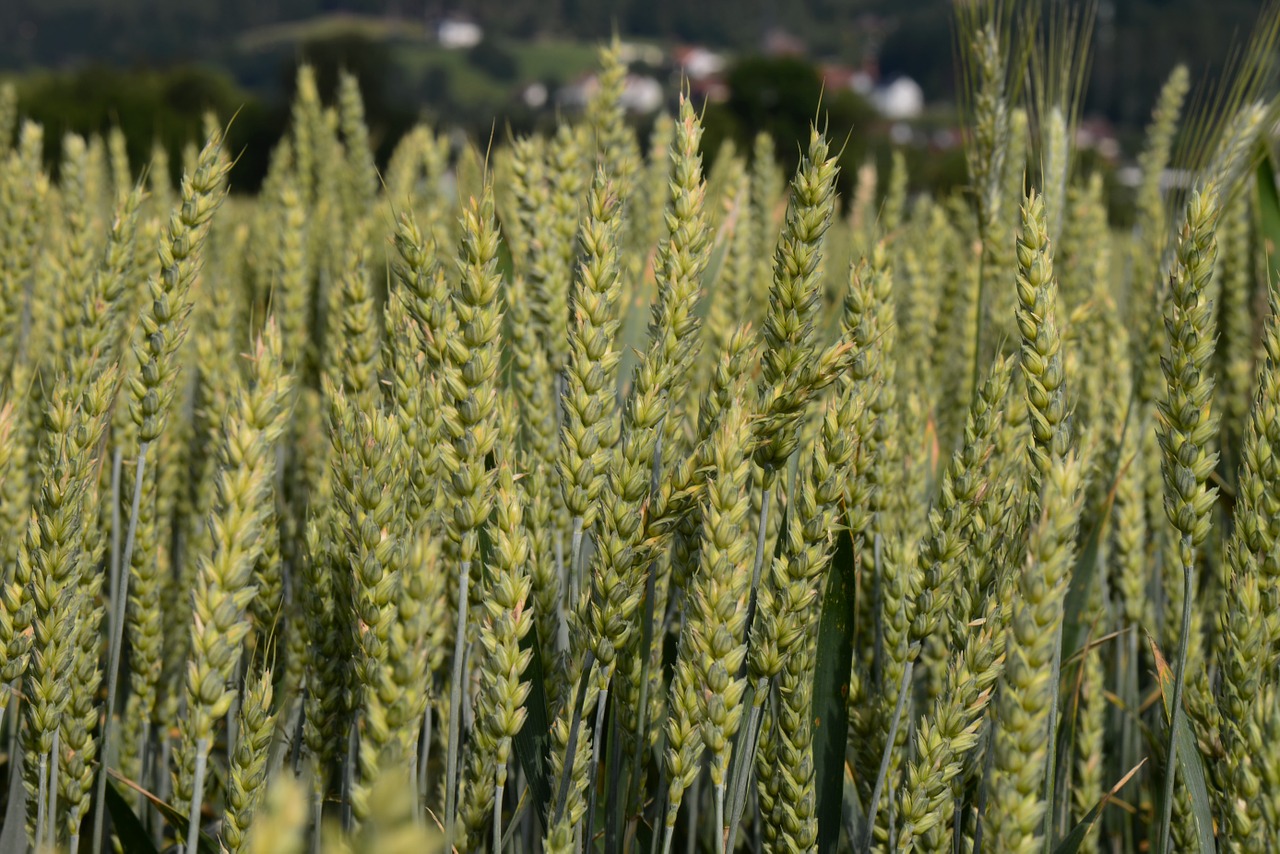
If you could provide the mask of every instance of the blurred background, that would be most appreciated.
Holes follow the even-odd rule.
[[[950,0],[458,0],[206,0],[0,0],[0,76],[17,82],[22,113],[44,124],[51,160],[63,132],[99,133],[117,125],[126,133],[135,167],[145,164],[154,141],[165,145],[177,165],[182,144],[199,136],[202,112],[211,108],[225,119],[236,114],[229,137],[239,156],[231,181],[236,191],[253,192],[266,172],[268,153],[286,125],[297,63],[304,59],[316,66],[323,98],[330,99],[339,68],[358,74],[381,165],[402,133],[420,119],[479,145],[497,144],[581,108],[595,83],[596,48],[615,33],[623,40],[630,68],[625,101],[642,134],[660,110],[671,108],[683,78],[704,106],[707,158],[728,143],[746,147],[759,129],[773,133],[781,156],[792,164],[820,101],[834,139],[845,139],[844,178],[869,158],[883,159],[895,145],[906,151],[915,189],[944,189],[963,180]],[[1261,0],[1101,0],[1096,7],[1092,57],[1078,140],[1087,167],[1103,170],[1110,192],[1113,222],[1124,224],[1129,166],[1158,88],[1176,62],[1187,62],[1195,80],[1211,77],[1251,27]]]

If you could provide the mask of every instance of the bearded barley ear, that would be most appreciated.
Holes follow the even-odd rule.
[[[1001,182],[1003,188],[1000,210],[1007,214],[1017,211],[1025,198],[1028,178],[1034,171],[1030,150],[1033,134],[1027,109],[1015,106],[1009,112],[1008,143],[1004,160],[1003,174]],[[993,298],[1000,299],[999,294],[992,294]],[[1012,298],[1007,306],[1012,309]]]
[[[797,488],[782,554],[774,561],[771,575],[766,580],[760,631],[752,636],[752,668],[755,696],[749,727],[758,720],[759,704],[769,695],[768,682],[776,678],[779,686],[771,741],[775,746],[778,771],[768,777],[777,792],[772,817],[790,844],[806,848],[813,845],[817,830],[814,814],[816,798],[814,768],[807,754],[814,733],[810,720],[811,690],[804,688],[805,676],[815,665],[816,648],[813,641],[817,620],[812,606],[824,584],[833,544],[828,532],[840,527],[840,506],[848,491],[858,493],[867,479],[872,456],[859,454],[859,448],[866,440],[868,389],[859,383],[844,383],[823,417],[805,481]],[[736,823],[730,820],[729,839],[736,830]]]
[[[1247,181],[1243,192],[1229,201],[1223,213],[1221,235],[1223,269],[1220,277],[1219,323],[1222,339],[1217,348],[1217,368],[1222,380],[1222,427],[1220,439],[1224,454],[1224,470],[1232,475],[1239,467],[1239,455],[1249,413],[1255,371],[1254,360],[1258,344],[1254,321],[1257,293],[1251,237],[1253,218],[1250,201],[1252,185]]]
[[[887,189],[880,213],[879,222],[881,233],[889,237],[896,235],[903,222],[906,206],[909,177],[905,157],[900,150],[894,150],[891,156],[891,164]]]
[[[295,95],[291,107],[291,137],[293,145],[295,172],[304,204],[311,207],[316,201],[316,178],[319,153],[317,149],[320,143],[317,137],[321,129],[323,107],[320,99],[314,68],[306,63],[300,63],[295,81]]]
[[[84,555],[83,579],[73,605],[76,615],[69,701],[61,723],[60,742],[60,762],[61,798],[66,804],[66,824],[70,850],[79,850],[81,823],[88,810],[95,779],[94,773],[99,744],[95,732],[98,722],[97,694],[102,680],[101,656],[103,645],[101,629],[105,607],[96,603],[103,585],[104,574],[96,571],[97,555]],[[95,538],[89,530],[83,535],[90,542]]]
[[[476,700],[476,727],[473,732],[461,815],[467,835],[459,850],[484,850],[486,842],[481,832],[492,819],[493,842],[488,850],[499,850],[502,836],[502,805],[513,741],[522,729],[527,712],[524,705],[531,686],[523,677],[532,657],[532,650],[521,650],[521,643],[533,626],[534,614],[528,603],[531,587],[528,571],[530,545],[522,517],[521,496],[509,467],[503,464],[497,474],[494,519],[496,525],[494,551],[495,566],[484,597],[486,615],[479,632],[483,653],[481,687]]]
[[[449,348],[456,337],[458,320],[452,304],[449,283],[439,259],[437,246],[422,234],[413,212],[405,212],[399,217],[393,240],[399,260],[392,265],[393,273],[404,289],[407,310],[416,323],[420,349],[425,353],[427,370],[438,372],[452,363],[455,355]]]
[[[539,238],[533,245],[535,252],[530,261],[529,283],[532,300],[531,310],[553,376],[560,376],[568,361],[570,309],[568,283],[572,281],[573,266],[577,253],[577,235],[579,223],[579,208],[591,174],[582,168],[586,156],[581,143],[569,125],[561,125],[548,145],[547,173],[548,203],[545,215],[538,218],[537,234]],[[561,397],[558,385],[555,399]]]
[[[446,520],[446,530],[457,559],[457,618],[450,705],[446,787],[445,844],[452,844],[458,792],[456,780],[459,747],[463,657],[467,640],[467,616],[471,601],[468,593],[472,564],[479,554],[479,533],[489,517],[492,506],[492,474],[485,461],[494,448],[498,433],[495,417],[497,398],[496,380],[502,318],[500,293],[501,279],[497,271],[498,238],[492,190],[487,184],[480,199],[472,199],[463,216],[464,233],[459,252],[459,281],[452,302],[458,321],[457,375],[448,377],[446,388],[459,430],[453,437],[457,462],[448,487],[453,510]]]
[[[1136,395],[1145,403],[1154,403],[1161,395],[1160,348],[1162,327],[1160,313],[1149,310],[1161,293],[1161,260],[1164,256],[1169,234],[1168,214],[1161,185],[1162,178],[1170,161],[1184,100],[1190,87],[1190,76],[1186,66],[1181,64],[1174,67],[1161,90],[1146,130],[1146,142],[1137,160],[1142,176],[1136,196],[1137,231],[1141,238],[1132,245],[1130,257],[1133,273],[1128,295],[1127,316],[1136,334],[1133,339]]]
[[[1274,686],[1263,686],[1257,698],[1257,702],[1253,704],[1251,718],[1248,724],[1256,733],[1255,739],[1265,746],[1262,751],[1253,757],[1260,783],[1257,805],[1267,825],[1274,826],[1274,818],[1277,814],[1278,799],[1272,786],[1280,779],[1280,757],[1271,739],[1280,732],[1280,714],[1276,710],[1277,693]]]
[[[0,339],[7,355],[0,364],[0,376],[7,376],[21,360],[22,354],[40,352],[33,347],[41,342],[30,340],[40,333],[38,325],[44,323],[45,302],[28,301],[26,293],[34,283],[32,278],[43,227],[41,214],[49,191],[49,180],[41,166],[43,131],[42,126],[25,120],[19,131],[18,146],[10,152],[0,169],[0,190],[5,210],[3,224],[6,236],[0,258]]]
[[[1239,186],[1254,157],[1258,140],[1271,117],[1271,106],[1260,98],[1255,101],[1242,103],[1226,118],[1214,153],[1204,168],[1201,178],[1202,193],[1216,195],[1220,204],[1226,202]],[[1259,29],[1259,36],[1266,31]]]
[[[215,131],[200,153],[193,169],[183,179],[181,200],[159,245],[160,272],[147,280],[152,302],[140,315],[140,329],[133,347],[138,373],[129,376],[129,413],[139,441],[132,510],[122,565],[131,566],[146,467],[147,450],[163,430],[177,389],[179,349],[185,336],[192,307],[191,290],[200,266],[201,253],[212,217],[225,197],[225,181],[231,163],[221,155],[221,137]],[[102,755],[110,755],[115,694],[123,643],[124,607],[128,600],[128,574],[121,575],[111,620],[108,671],[108,715],[102,736]],[[105,810],[96,810],[94,844],[101,845],[100,823]],[[105,773],[100,772],[96,803],[104,799]]]
[[[618,437],[615,384],[619,355],[615,342],[619,325],[618,302],[621,291],[619,201],[603,170],[597,172],[588,196],[587,211],[580,237],[584,252],[574,299],[574,323],[570,331],[570,350],[566,376],[564,425],[561,431],[559,464],[564,491],[564,502],[571,516],[574,534],[568,569],[572,590],[580,585],[578,559],[583,533],[594,527],[606,461]]]
[[[1002,605],[999,596],[993,595],[987,599],[985,617],[974,626],[966,622],[958,633],[959,646],[953,653],[938,693],[929,710],[916,725],[914,739],[918,755],[905,770],[899,801],[899,831],[893,844],[900,850],[944,850],[953,843],[954,817],[957,799],[954,792],[963,788],[966,759],[981,742],[981,730],[986,712],[995,694],[995,685],[1003,673],[1003,624],[994,618]]]
[[[311,262],[307,252],[309,226],[303,199],[297,188],[291,183],[282,180],[277,200],[276,254],[270,261],[273,314],[277,317],[280,325],[286,363],[296,372],[302,365],[308,349],[311,311],[309,285]]]
[[[251,369],[251,385],[238,392],[226,424],[227,441],[219,478],[218,501],[211,555],[202,556],[194,592],[194,622],[191,628],[191,652],[186,675],[187,711],[181,726],[175,794],[181,810],[192,817],[184,836],[189,854],[196,849],[205,775],[217,721],[232,707],[237,691],[229,687],[241,657],[242,644],[251,628],[246,609],[255,592],[252,582],[253,565],[262,550],[261,535],[267,512],[274,446],[285,427],[284,402],[289,398],[290,382],[281,365],[281,344],[276,327],[271,323],[256,346]]]
[[[130,414],[139,431],[139,441],[144,444],[152,442],[162,432],[175,391],[175,378],[179,369],[175,355],[186,333],[186,321],[191,309],[190,291],[200,264],[200,250],[207,235],[209,224],[225,193],[224,182],[229,166],[221,159],[221,137],[213,136],[201,152],[194,172],[183,179],[180,207],[173,212],[159,250],[162,272],[148,282],[152,303],[140,318],[145,338],[134,348],[139,370],[130,380]]]
[[[944,627],[947,613],[960,592],[964,562],[970,539],[975,533],[975,516],[991,487],[987,466],[995,447],[996,434],[1003,422],[1002,402],[1009,384],[1012,366],[1011,360],[997,359],[968,415],[963,445],[954,453],[942,479],[940,494],[928,516],[928,531],[921,544],[919,558],[924,584],[913,605],[914,614],[911,634],[912,656],[918,656],[923,641]]]
[[[867,471],[868,500],[866,509],[869,521],[861,547],[864,566],[874,566],[876,543],[903,535],[904,499],[903,481],[906,444],[902,436],[900,405],[897,396],[895,350],[897,335],[893,303],[893,281],[884,244],[878,244],[875,249],[869,266],[864,269],[856,268],[845,296],[842,326],[857,347],[852,375],[859,381],[872,387],[864,416],[866,420],[864,439],[868,444],[871,461]],[[851,303],[860,300],[856,310]]]
[[[808,150],[793,182],[785,229],[774,255],[774,280],[762,332],[766,343],[759,394],[762,417],[757,426],[758,445],[754,460],[768,472],[778,471],[798,445],[797,429],[806,403],[816,391],[815,358],[817,347],[815,326],[819,304],[819,268],[822,241],[834,213],[834,182],[838,169],[824,136],[815,128],[811,130]]]
[[[1256,394],[1245,433],[1241,456],[1242,464],[1238,479],[1236,525],[1227,549],[1241,559],[1251,555],[1257,562],[1264,607],[1268,609],[1280,598],[1280,557],[1274,545],[1280,540],[1280,516],[1274,485],[1278,473],[1269,461],[1280,438],[1280,331],[1274,309],[1264,329]],[[1276,651],[1280,638],[1280,621],[1268,619],[1269,647]],[[1273,309],[1276,299],[1274,294],[1271,298]]]
[[[8,81],[0,87],[0,158],[8,155],[13,145],[18,113],[17,106],[17,90],[14,82]]]
[[[754,137],[750,161],[750,197],[752,232],[751,253],[756,260],[742,320],[758,326],[763,319],[773,278],[772,255],[778,240],[778,209],[785,195],[786,177],[778,162],[774,140],[767,132],[761,131]]]
[[[371,412],[379,395],[377,377],[380,345],[379,334],[374,298],[362,247],[355,243],[347,248],[340,275],[341,309],[340,326],[342,333],[339,363],[334,366],[334,374],[341,378],[343,392],[352,398],[361,412]]]
[[[945,212],[940,211],[931,227],[940,235],[943,264],[948,273],[943,282],[935,337],[940,348],[935,358],[940,392],[938,411],[942,447],[952,449],[958,444],[963,424],[960,416],[970,399],[971,381],[967,367],[978,358],[975,339],[966,330],[978,322],[979,305],[976,301],[983,244],[975,238],[972,212],[956,197],[952,197]]]
[[[354,409],[354,400],[345,399],[345,412],[333,429],[335,445],[335,497],[347,546],[344,554],[353,574],[351,589],[356,612],[359,655],[354,670],[359,693],[355,700],[362,776],[353,781],[352,802],[354,819],[362,822],[369,814],[368,796],[379,768],[409,761],[422,709],[420,701],[397,678],[397,658],[412,656],[398,626],[404,594],[406,562],[414,531],[403,508],[407,502],[406,449],[397,421],[379,412],[365,413]]]
[[[671,155],[676,133],[676,121],[665,110],[656,117],[648,142],[648,149],[642,169],[638,170],[634,201],[631,207],[633,213],[626,243],[630,247],[627,282],[631,288],[643,276],[645,263],[665,230],[665,209],[671,172]],[[724,163],[738,163],[738,158],[726,157]],[[624,293],[623,305],[631,304],[632,300]]]
[[[240,734],[236,748],[230,760],[226,798],[226,810],[222,825],[222,843],[228,852],[238,852],[248,847],[250,828],[266,795],[267,783],[267,757],[274,730],[276,714],[272,707],[273,695],[271,670],[264,670],[258,677],[246,680],[246,689],[240,705],[238,730]]]
[[[997,698],[989,801],[985,819],[988,829],[983,842],[993,851],[1033,851],[1039,849],[1046,803],[1042,792],[1052,737],[1049,727],[1050,709],[1057,704],[1058,689],[1052,664],[1063,617],[1063,602],[1074,553],[1075,534],[1079,523],[1081,471],[1073,454],[1052,458],[1044,477],[1036,527],[1030,537],[1026,566],[1017,583],[1006,663]]]
[[[708,242],[705,227],[705,190],[698,147],[702,129],[688,100],[683,100],[672,155],[674,177],[670,188],[668,232],[658,250],[655,273],[660,290],[649,323],[649,346],[636,370],[622,422],[624,440],[610,461],[600,565],[594,579],[591,625],[599,640],[593,651],[605,674],[611,678],[617,654],[631,644],[630,626],[645,587],[645,568],[658,549],[641,543],[664,528],[660,520],[669,509],[661,499],[651,495],[654,480],[660,482],[672,464],[678,420],[663,409],[684,397],[697,354],[698,321],[693,313],[700,297],[699,275],[707,263]]]
[[[69,133],[63,140],[63,157],[59,194],[63,209],[58,237],[61,244],[56,263],[60,270],[62,281],[54,297],[57,324],[60,334],[51,342],[56,361],[61,362],[60,356],[71,351],[79,306],[92,288],[92,271],[95,263],[90,203],[86,182],[88,167],[87,149],[82,137]]]
[[[1187,204],[1186,220],[1177,250],[1177,266],[1172,274],[1166,321],[1169,345],[1163,364],[1168,392],[1159,405],[1159,434],[1163,457],[1162,471],[1165,485],[1165,513],[1179,537],[1178,553],[1183,572],[1181,607],[1182,618],[1172,700],[1171,733],[1182,713],[1182,693],[1190,634],[1195,549],[1209,536],[1209,515],[1218,491],[1207,483],[1219,459],[1209,443],[1217,431],[1218,417],[1211,404],[1214,385],[1211,368],[1216,327],[1206,293],[1217,255],[1215,232],[1218,211],[1216,192],[1209,190],[1207,195],[1194,191]],[[1174,796],[1174,742],[1171,734],[1165,790],[1165,814],[1160,841],[1165,844]]]
[[[740,166],[731,187],[725,192],[723,229],[730,229],[722,268],[714,290],[710,295],[706,328],[711,353],[724,353],[732,335],[741,324],[747,323],[758,261],[754,253],[756,236],[750,202],[750,176]]]
[[[70,801],[71,832],[78,842],[78,828],[92,783],[93,729],[96,723],[96,689],[100,679],[98,646],[102,609],[95,605],[103,577],[95,571],[104,543],[87,499],[97,484],[96,455],[118,375],[113,368],[100,364],[85,370],[91,375],[81,389],[65,376],[53,386],[45,418],[46,436],[42,453],[43,486],[33,509],[28,536],[14,576],[31,586],[25,597],[11,590],[4,599],[14,624],[6,633],[25,637],[18,647],[10,643],[6,676],[15,680],[25,675],[24,691],[31,699],[26,713],[27,780],[37,797],[28,803],[31,835],[38,849],[44,843],[56,845],[61,835],[56,803],[60,793]],[[25,610],[23,598],[29,598],[31,609]]]
[[[511,343],[514,390],[520,405],[517,411],[520,447],[541,465],[555,465],[560,450],[555,402],[552,396],[556,385],[545,353],[540,346],[530,310],[527,282],[518,275],[509,283],[505,302],[508,306],[507,327]]]
[[[344,160],[349,170],[344,195],[348,209],[348,216],[356,220],[363,219],[369,212],[379,187],[379,180],[365,118],[365,111],[358,81],[354,75],[344,72],[339,75],[337,98],[342,137],[347,156]]]
[[[1254,707],[1263,686],[1259,679],[1275,656],[1277,620],[1264,616],[1265,609],[1276,597],[1276,556],[1272,553],[1278,527],[1271,484],[1275,469],[1269,462],[1273,442],[1280,438],[1280,421],[1277,417],[1280,383],[1276,370],[1280,341],[1273,311],[1263,332],[1263,358],[1257,375],[1258,391],[1245,429],[1237,485],[1236,524],[1225,546],[1226,582],[1224,608],[1218,618],[1223,676],[1217,699],[1221,714],[1220,735],[1227,767],[1221,776],[1223,788],[1217,807],[1224,818],[1224,836],[1243,848],[1258,842],[1266,833],[1257,793],[1262,785],[1260,759],[1265,751],[1261,743],[1262,731],[1255,720]]]
[[[504,238],[511,248],[513,263],[517,276],[529,276],[532,258],[544,245],[539,229],[548,210],[549,198],[546,174],[547,140],[540,136],[525,136],[512,141],[508,163],[508,181],[510,197],[509,211],[502,216]]]
[[[1070,439],[1061,335],[1057,323],[1057,289],[1042,197],[1032,192],[1024,203],[1017,250],[1019,269],[1017,278],[1018,322],[1022,339],[1021,371],[1024,379],[1033,441],[1028,449],[1032,466],[1032,493],[1038,492],[1039,479],[1048,469],[1053,459],[1064,457]]]
[[[86,499],[97,484],[96,456],[118,374],[114,369],[98,365],[95,380],[78,390],[65,374],[52,387],[44,416],[40,452],[41,489],[30,512],[28,534],[11,580],[30,587],[25,593],[10,588],[4,605],[15,625],[6,631],[15,640],[8,652],[8,680],[19,680],[25,673],[27,685],[42,695],[30,705],[28,719],[33,726],[27,743],[46,755],[28,754],[28,763],[43,762],[50,777],[46,794],[56,800],[59,769],[64,765],[56,747],[72,695],[67,684],[53,689],[47,680],[82,678],[87,686],[76,691],[68,729],[76,739],[74,747],[85,748],[88,732],[79,725],[86,716],[92,716],[97,660],[91,645],[97,638],[99,613],[93,603],[101,583],[100,577],[86,577],[102,554],[96,513],[88,514]],[[57,843],[56,814],[49,810],[46,824],[40,822],[46,803],[32,803],[38,817],[33,829],[37,842]],[[73,810],[84,805],[77,778]],[[29,663],[27,649],[35,653]],[[78,779],[84,768],[75,768]]]
[[[598,89],[587,105],[585,121],[593,137],[597,162],[613,182],[620,208],[627,205],[635,178],[640,166],[640,158],[635,134],[626,126],[623,96],[627,64],[622,60],[622,43],[616,36],[609,45],[601,47],[599,53],[600,72]]]
[[[997,247],[1001,239],[1001,206],[1005,159],[1008,153],[1010,134],[1010,78],[1009,35],[1013,18],[1001,5],[975,4],[963,8],[957,18],[962,72],[966,83],[964,92],[972,118],[972,129],[966,147],[972,190],[976,200],[976,234],[981,261],[974,276],[967,320],[972,323],[972,361],[965,391],[971,394],[976,385],[980,361],[985,353],[984,330],[987,303],[999,304],[987,295],[987,284],[997,266]]]
[[[631,390],[622,419],[622,439],[612,457],[602,513],[599,559],[593,568],[591,593],[583,597],[575,628],[584,629],[586,643],[571,648],[575,662],[583,645],[588,651],[583,668],[589,673],[599,661],[599,677],[583,683],[592,694],[581,694],[597,706],[597,723],[603,722],[604,708],[619,653],[632,644],[634,616],[646,590],[650,558],[658,553],[659,518],[664,510],[646,505],[654,486],[675,460],[674,444],[680,425],[667,409],[685,396],[697,350],[699,322],[695,312],[701,294],[700,281],[709,250],[703,205],[705,194],[699,150],[701,126],[687,98],[683,101],[672,154],[673,167],[666,232],[654,264],[659,296],[651,311],[648,346],[633,374]],[[570,744],[577,744],[580,704],[565,705],[564,738],[555,755],[562,769],[571,767]],[[565,810],[581,801],[581,793],[567,790],[567,780],[559,788],[566,793],[556,804],[561,826]],[[593,751],[588,767],[594,768],[598,760]],[[563,836],[563,829],[552,832],[553,837]]]
[[[900,259],[900,275],[895,278],[899,291],[899,313],[901,317],[901,336],[903,340],[913,342],[913,346],[899,348],[897,355],[900,368],[918,391],[917,397],[923,402],[935,393],[932,368],[934,343],[933,332],[937,325],[940,293],[942,285],[934,270],[925,271],[925,260],[928,256],[931,264],[937,261],[936,249],[927,255],[909,244],[894,246]],[[939,236],[928,234],[928,224],[924,217],[931,216],[933,204],[925,201],[917,208],[910,225],[913,236],[920,235],[922,247],[937,240]]]
[[[1096,640],[1101,629],[1107,622],[1105,595],[1101,584],[1094,584],[1090,590],[1084,617],[1093,628],[1087,638],[1079,675],[1072,677],[1073,693],[1069,705],[1069,715],[1064,715],[1064,720],[1073,720],[1075,742],[1071,756],[1070,787],[1071,813],[1075,822],[1083,819],[1104,794],[1103,781],[1106,760],[1105,737],[1107,704],[1106,667],[1102,659],[1104,647]],[[1084,841],[1084,848],[1098,850],[1100,843],[1098,829],[1091,828]]]

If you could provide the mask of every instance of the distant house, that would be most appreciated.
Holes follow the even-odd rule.
[[[436,28],[437,40],[442,47],[449,49],[469,49],[479,44],[483,38],[483,29],[476,23],[468,19],[456,17],[449,17],[439,21]]]
[[[818,67],[824,89],[831,90],[837,90],[852,89],[854,71],[850,67],[833,63],[825,63]]]
[[[642,63],[652,66],[661,66],[665,59],[662,48],[657,45],[638,42],[623,41],[619,45],[619,57],[621,61],[629,65],[636,63]]]
[[[686,46],[673,50],[673,59],[676,66],[690,81],[698,81],[721,74],[727,66],[727,59],[721,54],[702,46]]]
[[[646,114],[654,112],[662,106],[664,99],[664,91],[661,83],[653,77],[637,75],[628,75],[624,83],[624,88],[620,101],[624,108],[633,113]]]
[[[662,106],[665,96],[662,84],[652,77],[641,75],[629,74],[624,79],[623,90],[620,97],[620,103],[629,112],[641,114],[652,113]],[[599,78],[591,73],[561,88],[557,93],[557,101],[566,108],[583,109],[599,89]]]
[[[902,76],[872,91],[871,100],[880,113],[887,118],[895,120],[911,119],[920,116],[923,111],[925,101],[923,91],[917,82],[908,77]]]
[[[1116,137],[1114,129],[1105,119],[1093,118],[1080,121],[1076,129],[1075,142],[1077,149],[1082,150],[1092,149],[1105,159],[1111,162],[1118,160],[1121,152],[1119,143]]]
[[[525,105],[532,109],[541,109],[546,103],[549,95],[547,87],[543,82],[534,82],[525,87],[522,91],[521,98]]]
[[[762,46],[764,54],[771,57],[801,57],[807,54],[807,46],[804,41],[797,36],[779,27],[773,27],[765,33]]]
[[[594,74],[585,74],[575,80],[560,87],[556,93],[556,101],[562,106],[569,109],[580,109],[584,108],[594,93],[598,90],[599,84],[598,77]]]
[[[730,92],[727,82],[720,76],[716,76],[690,82],[690,91],[696,100],[717,103],[722,103],[728,100]]]

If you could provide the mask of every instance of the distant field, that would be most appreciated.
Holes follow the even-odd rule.
[[[441,69],[448,73],[450,100],[473,106],[505,102],[520,85],[542,80],[568,81],[593,69],[597,49],[595,45],[568,41],[543,41],[523,43],[500,43],[499,49],[510,57],[515,71],[507,80],[499,79],[470,59],[466,51],[446,49],[431,43],[399,41],[392,48],[396,64],[401,66],[408,79],[403,82],[414,88],[425,85],[432,70]]]
[[[260,54],[295,50],[298,44],[350,36],[385,43],[393,63],[401,73],[397,83],[404,89],[471,107],[487,107],[507,102],[519,86],[536,81],[568,81],[592,69],[598,48],[595,44],[568,40],[539,40],[519,43],[500,39],[484,43],[483,49],[504,68],[486,67],[466,50],[446,49],[435,43],[431,30],[422,22],[347,14],[327,14],[303,20],[245,31],[236,41],[236,47],[244,54]],[[432,73],[445,73],[447,92],[425,91],[432,83]]]
[[[290,44],[348,35],[361,36],[374,40],[411,38],[425,41],[429,34],[425,24],[417,21],[342,13],[333,13],[300,20],[251,29],[241,34],[236,40],[236,46],[242,50],[251,51],[270,49]]]

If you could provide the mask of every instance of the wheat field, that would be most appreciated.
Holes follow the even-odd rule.
[[[1103,175],[1081,168],[1075,145],[1091,21],[1072,12],[1028,19],[1036,3],[957,7],[968,184],[948,196],[913,195],[903,156],[858,170],[852,199],[836,194],[838,147],[817,115],[809,139],[757,143],[704,169],[699,112],[687,97],[642,142],[626,124],[617,44],[601,48],[599,92],[550,134],[457,149],[426,125],[412,130],[378,170],[355,79],[344,76],[330,105],[302,65],[289,128],[258,196],[230,195],[222,116],[185,152],[178,186],[163,148],[137,174],[120,135],[64,137],[56,163],[43,161],[44,129],[18,116],[13,89],[0,90],[0,786],[0,852],[252,852],[1256,852],[1280,850],[1280,358],[1276,247],[1280,202],[1271,162],[1277,104],[1268,91],[1280,14],[1270,7],[1222,81],[1202,87],[1178,67],[1153,106],[1141,154],[1134,229],[1110,227]],[[784,176],[775,145],[799,145],[800,168]],[[1172,189],[1161,179],[1175,166],[1190,181]]]

